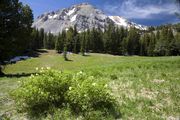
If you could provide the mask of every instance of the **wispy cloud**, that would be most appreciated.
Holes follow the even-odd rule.
[[[143,0],[121,0],[121,3],[120,1],[112,4],[108,4],[110,3],[104,5],[104,10],[109,13],[111,14],[118,15],[122,16],[129,19],[154,19],[155,16],[157,19],[157,15],[159,17],[167,15],[171,15],[180,10],[179,9],[171,0],[172,3],[168,2],[164,2],[161,0],[156,0],[154,3],[149,1],[144,0],[144,2],[141,1]]]

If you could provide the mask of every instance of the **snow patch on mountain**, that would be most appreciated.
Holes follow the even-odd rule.
[[[73,14],[75,12],[76,8],[71,9],[73,10],[68,10],[70,11],[67,13],[65,13],[69,16]]]
[[[54,19],[58,17],[58,15],[56,13],[53,17]]]
[[[77,15],[74,15],[71,19],[70,21],[73,22],[76,20]]]
[[[127,20],[119,16],[109,16],[109,17],[115,24],[126,27],[129,27],[127,23]]]
[[[142,25],[141,25],[131,22],[126,19],[119,16],[109,16],[109,17],[116,25],[126,27],[127,28],[134,27],[141,30],[147,30],[147,27]]]

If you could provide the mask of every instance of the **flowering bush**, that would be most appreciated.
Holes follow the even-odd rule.
[[[73,81],[74,81],[72,85],[67,93],[67,99],[70,105],[75,112],[82,112],[98,110],[106,110],[110,109],[116,106],[114,106],[116,102],[114,97],[111,95],[111,91],[108,88],[108,86],[105,81],[104,81],[99,78],[99,80],[98,80],[92,76],[89,76],[84,73],[80,72],[73,76],[72,82]]]
[[[45,70],[42,68],[39,72],[39,73],[35,75],[31,75],[30,78],[25,81],[23,81],[21,85],[17,90],[13,92],[13,97],[15,100],[18,106],[18,107],[29,110],[41,112],[48,109],[50,107],[54,106],[58,106],[65,102],[65,95],[71,84],[70,80],[72,79],[71,75],[63,73],[62,72],[49,69],[50,70]]]
[[[53,107],[58,108],[70,108],[74,113],[86,115],[90,115],[89,113],[92,111],[102,111],[103,114],[108,115],[117,112],[116,107],[117,109],[117,104],[115,99],[111,93],[111,92],[106,82],[100,78],[96,78],[92,76],[87,75],[86,73],[81,71],[75,74],[67,73],[59,72],[61,71],[52,70],[48,68],[49,69],[41,69],[38,74],[34,75],[31,75],[31,77],[22,83],[20,87],[16,90],[13,93],[13,97],[15,100],[18,106],[24,110],[27,110],[32,112],[41,113],[48,110]]]

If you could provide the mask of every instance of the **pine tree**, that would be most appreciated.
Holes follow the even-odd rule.
[[[169,42],[168,41],[168,27],[166,26],[167,27],[162,27],[162,29],[160,33],[159,40],[158,39],[157,43],[155,47],[155,50],[156,54],[162,56],[169,55],[169,51],[168,46]]]
[[[61,44],[62,46],[61,39],[61,35],[60,32],[56,38],[55,46],[55,50],[59,53],[61,52]]]
[[[64,44],[63,55],[64,60],[67,61],[68,61],[67,54],[67,46],[68,45]]]
[[[48,48],[47,44],[47,40],[48,38],[47,33],[44,33],[43,44],[43,48],[46,49]]]
[[[156,37],[154,33],[152,32],[147,35],[149,35],[149,39],[147,49],[147,56],[154,56],[154,52],[156,41]]]
[[[89,52],[90,48],[90,30],[88,29],[86,33],[85,31],[85,42],[86,40],[85,44],[85,48],[86,52]]]
[[[72,51],[73,49],[73,42],[74,38],[73,40],[74,31],[72,27],[70,27],[66,34],[66,42],[68,51]]]
[[[136,29],[134,28],[130,28],[127,38],[127,51],[129,55],[138,55],[139,53],[139,48],[140,50],[139,45],[140,47],[139,42],[139,35]]]
[[[47,49],[54,49],[55,48],[55,44],[56,38],[50,31],[47,36],[47,40],[46,45],[47,43]]]
[[[39,31],[39,41],[38,39],[39,43],[39,47],[37,48],[42,48],[43,46],[44,35],[45,33],[44,34],[44,29],[42,27]]]
[[[12,57],[22,53],[29,47],[32,29],[31,29],[33,18],[32,11],[29,6],[25,5],[25,6],[17,0],[1,0],[0,3],[0,27],[1,25],[0,34],[0,66],[3,64],[4,60],[8,60]],[[0,70],[0,74],[2,74],[1,68]]]
[[[73,51],[72,49],[73,53],[78,53],[80,51],[78,50],[80,45],[79,40],[77,29],[75,24],[73,31]]]
[[[117,33],[117,46],[118,48],[117,49],[118,55],[122,55],[123,53],[123,48],[122,44],[123,40],[126,36],[126,34],[124,28],[125,27],[121,27],[120,29],[116,31]]]
[[[113,49],[112,40],[113,39],[112,34],[113,28],[114,28],[112,24],[109,24],[108,28],[107,29],[106,31],[105,29],[104,35],[103,39],[104,38],[103,42],[104,40],[104,48],[106,53],[112,53],[112,47]]]
[[[172,55],[180,55],[180,32],[178,32],[175,37],[175,41],[174,46],[172,53]]]
[[[85,37],[86,33],[84,32],[82,33],[81,34],[80,39],[81,37],[80,41],[81,39],[81,49],[80,50],[83,57],[85,54],[85,45],[86,41]]]

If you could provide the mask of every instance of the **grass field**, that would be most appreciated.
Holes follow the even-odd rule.
[[[61,55],[54,52],[56,51],[49,51],[42,53],[40,53],[39,57],[32,58],[24,61],[21,61],[11,65],[7,65],[4,71],[7,75],[6,77],[0,77],[0,115],[4,115],[8,116],[12,119],[23,119],[27,114],[20,114],[16,112],[15,107],[8,93],[13,90],[16,89],[19,83],[18,81],[25,80],[29,74],[36,72],[35,68],[50,67],[54,69],[72,72],[82,70],[91,73],[96,76],[99,76],[109,81],[109,85],[112,89],[113,93],[117,98],[119,103],[122,116],[123,120],[129,119],[142,120],[146,119],[153,120],[167,120],[165,119],[173,120],[180,119],[180,57],[145,57],[133,56],[129,57],[108,55],[106,54],[98,54],[92,53],[87,56],[83,56],[72,54],[67,56],[71,61],[64,61]]]

